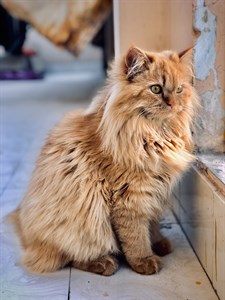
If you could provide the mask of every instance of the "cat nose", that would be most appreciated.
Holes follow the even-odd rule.
[[[173,108],[175,104],[174,101],[174,100],[167,96],[163,96],[165,97],[163,98],[166,104],[172,108]]]

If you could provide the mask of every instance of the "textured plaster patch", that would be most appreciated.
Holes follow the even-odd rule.
[[[196,85],[198,89],[198,93],[201,94],[205,92],[206,91],[206,87],[207,87],[207,91],[213,91],[215,87],[214,84],[214,73],[211,69],[209,76],[203,81],[204,80],[200,80],[196,78]]]
[[[211,12],[215,15],[217,20],[216,37],[216,64],[215,64],[217,72],[219,84],[219,88],[223,89],[223,93],[220,97],[220,100],[223,107],[225,108],[225,17],[224,19],[225,13],[225,0],[211,1],[213,3],[210,3],[210,0],[205,0],[205,4],[209,3],[209,8]]]
[[[221,91],[219,90],[212,91],[207,91],[201,95],[202,103],[204,113],[200,115],[197,121],[198,125],[197,130],[197,143],[200,150],[210,150],[221,151],[221,145],[223,145],[223,140],[224,122],[218,122],[215,120],[222,120],[224,117],[224,113],[223,109],[218,109],[218,99],[220,95]]]
[[[207,0],[207,4],[202,0],[196,0],[196,3],[194,15],[194,30],[200,33],[196,41],[194,56],[194,63],[196,79],[196,87],[202,101],[203,110],[197,121],[198,125],[195,134],[196,143],[200,151],[204,151],[213,150],[217,152],[224,151],[224,119],[225,113],[223,106],[225,98],[224,93],[224,72],[225,56],[223,27],[224,23],[224,18],[223,14],[224,8],[224,0],[216,2],[212,0]]]
[[[211,70],[214,70],[214,66],[216,59],[215,40],[216,42],[216,19],[214,15],[210,12],[208,8],[204,6],[204,0],[198,0],[195,13],[195,27],[202,33],[199,37],[195,46],[195,73],[197,78],[201,80],[205,80],[210,73]],[[214,83],[217,81],[216,75]]]

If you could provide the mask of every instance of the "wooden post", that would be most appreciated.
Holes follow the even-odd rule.
[[[134,44],[144,49],[158,51],[168,49],[172,49],[180,51],[192,46],[193,37],[192,32],[192,0],[113,0],[114,16],[115,53],[115,57],[122,55],[130,45]]]

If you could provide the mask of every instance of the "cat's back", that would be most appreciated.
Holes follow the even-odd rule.
[[[42,149],[36,166],[39,168],[44,165],[54,167],[52,166],[58,164],[64,159],[66,163],[73,159],[79,154],[83,152],[87,153],[93,148],[97,148],[99,144],[99,140],[98,136],[97,131],[99,124],[99,119],[98,115],[93,113],[88,115],[82,110],[78,110],[67,113],[61,122],[54,127],[51,131],[48,136],[45,144]]]
[[[92,135],[96,132],[99,124],[99,119],[96,113],[89,114],[85,114],[85,111],[81,110],[76,110],[66,114],[62,121],[55,126],[50,133],[48,139],[52,144],[58,144],[62,143],[65,147],[75,142],[84,141],[88,139]]]
[[[92,186],[94,181],[94,176],[97,179],[95,162],[99,156],[99,144],[97,132],[98,124],[98,116],[93,114],[85,115],[83,111],[76,111],[67,114],[61,122],[53,128],[48,137],[46,143],[42,149],[38,160],[26,194],[20,205],[20,219],[24,227],[31,226],[29,220],[36,219],[41,215],[43,220],[39,227],[46,227],[49,222],[49,218],[54,219],[53,223],[61,222],[62,217],[68,220],[72,218],[71,211],[79,212],[85,199],[85,190]],[[26,216],[30,216],[28,221]],[[58,213],[60,210],[61,214]]]

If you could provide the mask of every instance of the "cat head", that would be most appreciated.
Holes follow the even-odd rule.
[[[179,54],[172,51],[165,51],[158,53],[144,51],[136,47],[131,47],[122,59],[115,62],[109,75],[109,79],[108,84],[101,97],[97,99],[99,101],[95,107],[99,107],[101,119],[99,128],[102,138],[103,148],[108,150],[113,156],[115,160],[129,160],[129,166],[134,162],[140,165],[144,164],[142,158],[145,141],[150,137],[154,139],[158,136],[166,136],[172,140],[176,136],[185,136],[187,141],[186,144],[192,145],[191,127],[198,102],[198,98],[192,83],[193,74],[192,71],[192,50],[190,49]]]
[[[119,109],[121,113],[125,113],[127,117],[135,114],[139,116],[158,121],[163,121],[166,119],[175,118],[184,111],[193,115],[196,99],[196,95],[192,86],[192,80],[193,76],[192,69],[192,49],[189,49],[179,54],[171,51],[165,51],[158,53],[144,51],[136,47],[131,47],[121,61],[114,66],[111,73],[111,78],[114,83],[114,90],[109,98],[109,100],[106,104],[106,111],[110,108]]]

